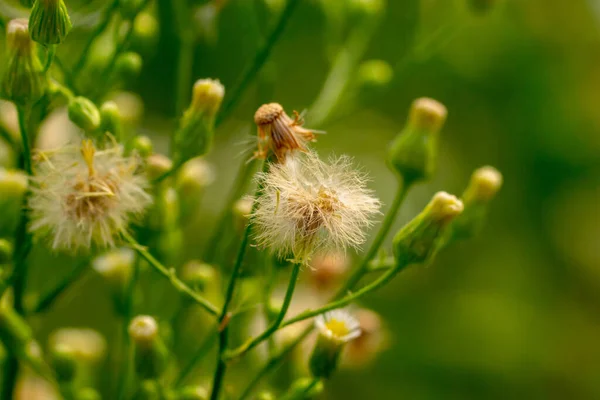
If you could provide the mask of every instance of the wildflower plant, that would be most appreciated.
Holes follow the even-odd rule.
[[[0,169],[0,339],[7,353],[3,363],[2,398],[12,398],[19,384],[29,385],[25,370],[48,382],[48,393],[70,399],[107,398],[115,399],[152,398],[186,399],[263,398],[296,399],[317,397],[343,361],[344,348],[355,340],[355,358],[371,359],[385,336],[379,316],[373,311],[355,308],[355,304],[385,285],[409,265],[428,264],[446,245],[476,235],[503,180],[500,172],[490,166],[477,170],[461,198],[441,191],[393,237],[393,250],[387,257],[383,246],[410,187],[430,179],[436,171],[440,134],[448,114],[445,105],[428,97],[414,100],[406,126],[390,145],[386,162],[398,179],[396,195],[385,213],[366,172],[345,155],[325,159],[318,154],[317,128],[330,118],[343,114],[346,105],[337,104],[342,94],[360,94],[362,83],[371,89],[385,85],[394,73],[384,60],[361,60],[386,5],[382,0],[349,1],[347,12],[353,27],[346,46],[332,58],[332,70],[305,119],[296,111],[288,113],[280,103],[255,104],[256,113],[244,117],[255,124],[252,155],[241,161],[242,166],[215,226],[206,226],[207,240],[203,259],[187,259],[182,248],[187,222],[196,217],[201,198],[214,195],[208,188],[220,175],[203,156],[210,152],[219,127],[261,70],[300,1],[290,0],[278,6],[274,26],[237,85],[227,88],[217,79],[198,79],[192,85],[192,56],[195,45],[207,36],[206,26],[215,27],[226,1],[213,0],[197,7],[182,1],[170,1],[175,20],[179,51],[175,107],[180,120],[172,131],[168,156],[156,152],[155,135],[139,135],[134,124],[139,106],[112,94],[139,73],[144,59],[137,50],[157,41],[159,8],[150,0],[112,1],[99,12],[100,19],[71,63],[58,50],[73,37],[69,0],[36,0],[25,10],[30,18],[6,21],[6,55],[2,64],[1,96],[16,106],[19,136],[3,135],[19,162]],[[90,271],[105,284],[117,317],[120,343],[109,342],[92,329],[62,328],[54,333],[48,346],[38,344],[33,319],[51,307]],[[289,379],[288,389],[257,394],[267,375],[315,331],[317,338],[309,357],[302,358],[306,373]],[[73,260],[74,268],[50,291],[36,294],[29,285],[29,270],[37,253]],[[40,125],[57,112],[69,120],[60,131],[51,132],[55,144],[69,128],[76,127],[77,135],[50,149],[38,145],[45,142]],[[319,282],[318,306],[292,312],[301,298],[296,288],[308,281]],[[247,379],[231,382],[227,373],[243,359],[252,359]],[[103,380],[98,365],[106,353],[117,373]],[[204,339],[198,347],[182,339],[193,324],[202,326],[192,334]],[[207,22],[198,39],[193,32],[194,17]],[[250,331],[251,319],[260,319],[262,328]],[[156,312],[158,305],[171,305],[171,313]],[[279,296],[275,295],[281,277],[286,281]],[[216,30],[211,28],[211,42],[216,41]]]

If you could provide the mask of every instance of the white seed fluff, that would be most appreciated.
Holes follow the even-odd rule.
[[[41,152],[36,155],[35,175],[32,179],[34,183],[29,201],[31,216],[30,231],[48,237],[51,245],[55,249],[81,249],[93,247],[114,247],[116,237],[126,231],[133,217],[140,216],[151,202],[151,196],[144,190],[148,185],[146,177],[139,169],[139,160],[135,157],[125,157],[121,146],[113,144],[102,150],[96,150],[91,141],[85,140],[78,146],[69,145],[58,150]]]
[[[372,223],[372,217],[379,212],[380,202],[366,186],[367,179],[364,174],[352,168],[351,159],[345,156],[331,160],[329,164],[321,161],[314,151],[286,158],[284,163],[270,165],[270,171],[259,175],[259,183],[264,187],[257,201],[256,210],[252,215],[255,226],[255,238],[260,246],[271,247],[281,258],[292,254],[295,262],[308,263],[312,254],[318,251],[343,250],[348,246],[357,248],[366,241],[365,231]]]

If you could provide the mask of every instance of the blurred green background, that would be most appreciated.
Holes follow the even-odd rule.
[[[349,87],[339,97],[339,108],[317,128],[325,130],[315,147],[320,154],[349,154],[372,175],[372,187],[386,205],[391,202],[397,182],[385,165],[387,145],[404,126],[410,102],[419,96],[433,97],[448,106],[449,118],[441,137],[440,168],[434,181],[414,188],[402,209],[396,228],[418,213],[433,193],[441,189],[460,195],[473,169],[489,164],[503,172],[506,184],[493,204],[489,220],[480,237],[445,250],[431,267],[407,270],[389,286],[364,300],[364,305],[380,313],[389,332],[389,346],[374,363],[362,369],[340,371],[326,386],[326,399],[600,399],[600,133],[600,0],[490,0],[490,10],[474,12],[467,0],[389,0],[361,60],[385,60],[394,70],[390,82],[359,86],[360,76],[352,70]],[[306,125],[311,128],[311,105],[319,94],[336,56],[355,26],[345,0],[302,0],[263,70],[217,133],[217,146],[208,159],[216,165],[217,181],[205,197],[203,209],[186,236],[186,255],[198,258],[238,166],[252,147],[252,115],[262,102],[279,101],[288,111],[308,109]],[[194,78],[219,78],[228,90],[251,61],[284,0],[228,0],[221,9],[212,32],[197,19],[195,23],[200,39],[195,51]],[[163,20],[161,40],[146,53],[142,76],[127,89],[141,94],[146,108],[140,131],[155,136],[166,149],[168,135],[175,123],[176,42],[173,24]],[[39,323],[45,334],[63,324],[98,328],[110,339],[115,331],[104,322],[111,319],[111,306],[96,278],[83,282]],[[74,18],[83,17],[103,2],[67,1]],[[39,266],[32,277],[42,286],[51,287],[47,266]],[[74,47],[83,28],[72,32]]]

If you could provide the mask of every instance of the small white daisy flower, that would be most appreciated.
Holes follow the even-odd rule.
[[[97,150],[90,140],[83,140],[80,146],[65,146],[61,150],[41,152],[36,155],[38,162],[35,167],[35,175],[32,179],[34,183],[28,205],[31,211],[31,219],[30,230],[35,233],[49,236],[53,249],[70,249],[89,248],[93,245],[101,247],[113,246],[118,235],[127,229],[132,217],[140,216],[151,202],[151,196],[144,190],[148,186],[146,177],[139,169],[139,160],[135,157],[125,157],[121,146],[114,144],[103,150]]]
[[[293,157],[287,157],[284,163],[271,165],[269,172],[259,175],[259,181],[263,186],[263,191],[257,200],[256,210],[252,216],[256,229],[255,237],[259,245],[272,248],[281,257],[292,254],[296,262],[308,263],[312,254],[317,251],[343,250],[348,246],[357,248],[366,241],[365,229],[372,224],[372,216],[378,212],[380,203],[366,186],[367,179],[364,174],[353,169],[350,158],[345,156],[332,160],[330,164],[321,161],[315,153],[311,152]]]
[[[351,315],[348,311],[341,309],[336,309],[317,316],[314,321],[316,327],[320,335],[327,339],[339,344],[343,344],[357,338],[361,335],[361,328],[358,320]]]

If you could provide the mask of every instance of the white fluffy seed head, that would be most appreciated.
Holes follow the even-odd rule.
[[[269,247],[282,257],[293,255],[295,262],[308,263],[312,254],[317,251],[343,250],[348,246],[358,248],[366,239],[365,231],[372,223],[372,217],[379,212],[380,203],[366,186],[367,179],[364,174],[352,168],[350,157],[333,158],[329,164],[321,161],[314,152],[286,158],[284,163],[271,165],[270,172],[258,176],[263,190],[257,201],[256,210],[252,216],[256,229],[255,238],[260,246]]]
[[[144,190],[148,185],[145,175],[141,173],[138,159],[134,157],[125,157],[121,146],[114,144],[102,150],[97,150],[90,140],[85,140],[78,146],[69,145],[55,151],[40,152],[36,156],[34,183],[29,203],[31,218],[30,230],[35,233],[49,237],[51,245],[54,249],[87,249],[93,246],[102,247],[112,247],[120,233],[124,232],[133,218],[141,215],[151,201],[151,196]]]
[[[341,309],[337,309],[325,313],[315,317],[315,325],[320,335],[327,339],[331,340],[337,343],[346,343],[360,336],[361,332],[359,321],[351,315],[348,311]]]

